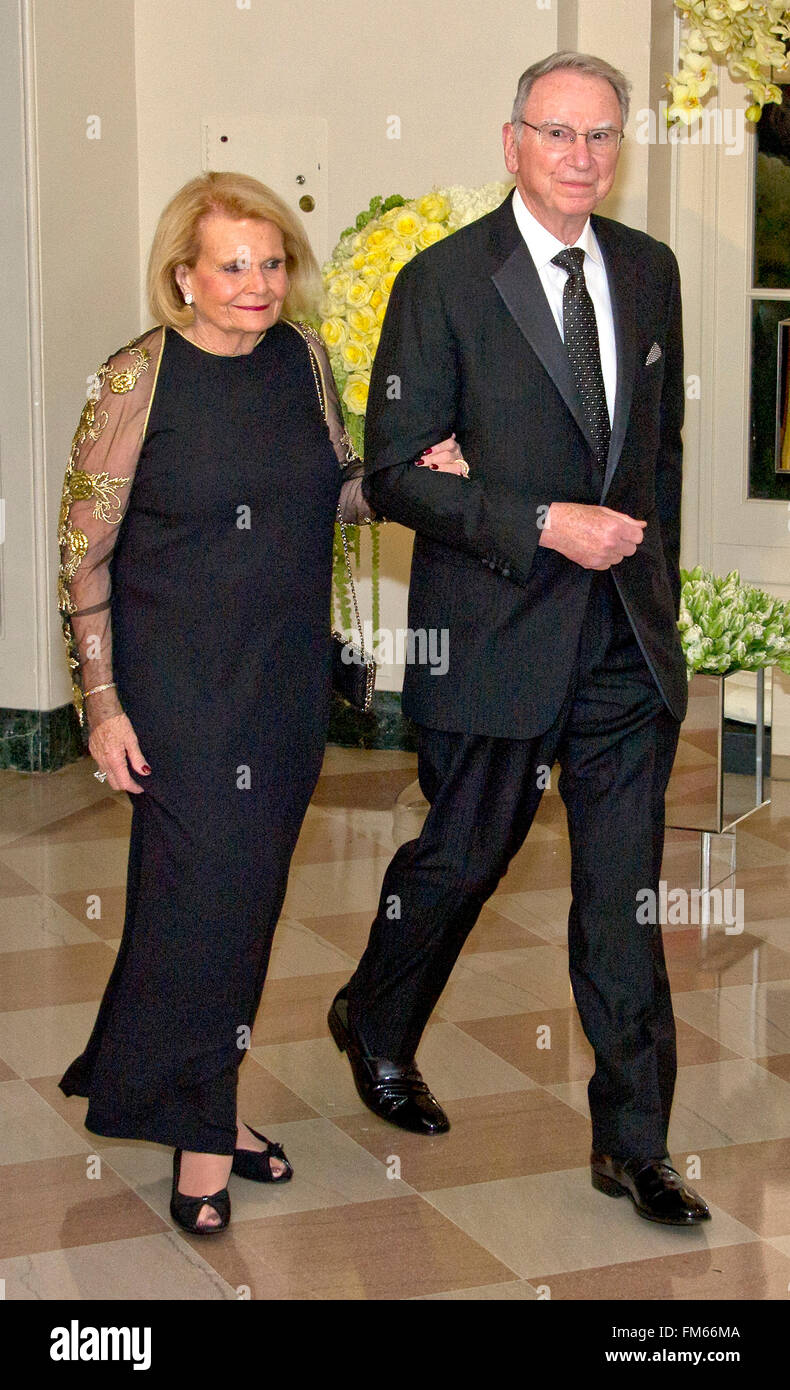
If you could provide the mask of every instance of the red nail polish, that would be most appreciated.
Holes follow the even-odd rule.
[[[424,451],[422,457],[426,457],[429,454],[433,452],[432,448],[429,448]]]
[[[433,470],[438,471],[439,467],[439,465],[434,462],[435,463],[430,463],[429,467]]]
[[[149,765],[145,764],[144,764],[142,769],[143,773],[148,774],[152,771]]]

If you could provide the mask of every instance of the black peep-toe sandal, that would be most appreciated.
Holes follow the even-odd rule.
[[[261,1182],[285,1182],[293,1177],[293,1168],[280,1144],[271,1141],[248,1125],[247,1127],[253,1135],[267,1145],[267,1149],[261,1152],[240,1148],[235,1148],[231,1172],[245,1179]],[[275,1175],[272,1170],[271,1161],[274,1157],[285,1165],[285,1169],[281,1174]]]
[[[226,1187],[214,1194],[194,1197],[185,1195],[178,1191],[182,1151],[176,1148],[173,1157],[173,1176],[170,1206],[170,1214],[176,1223],[191,1234],[204,1235],[218,1233],[229,1226],[231,1210],[230,1197]],[[219,1224],[198,1224],[198,1219],[203,1205],[210,1205],[220,1218]]]

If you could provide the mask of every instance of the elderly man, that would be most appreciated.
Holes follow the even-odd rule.
[[[710,1218],[707,1206],[668,1163],[667,1132],[676,1071],[675,1030],[660,927],[637,922],[638,891],[658,887],[664,835],[664,797],[688,693],[677,628],[684,379],[678,265],[667,245],[592,212],[612,187],[628,109],[629,82],[606,62],[586,55],[560,52],[524,72],[504,138],[505,160],[517,186],[497,210],[425,252],[402,270],[393,289],[372,376],[367,421],[365,491],[378,511],[416,530],[409,600],[410,627],[449,629],[449,672],[438,680],[424,664],[407,668],[402,705],[419,729],[419,779],[431,807],[419,838],[400,847],[387,871],[368,946],[354,976],[332,1005],[328,1021],[337,1044],[347,1051],[360,1096],[376,1115],[406,1129],[431,1134],[450,1127],[413,1060],[419,1039],[470,930],[527,835],[552,765],[558,761],[571,845],[570,975],[579,1014],[596,1059],[590,1086],[593,1186],[611,1196],[629,1195],[641,1217],[684,1227]],[[471,470],[468,480],[412,467],[433,438],[455,432]]]

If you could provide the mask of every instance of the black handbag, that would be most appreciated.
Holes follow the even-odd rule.
[[[376,663],[374,657],[365,651],[363,631],[349,556],[347,537],[341,511],[338,504],[337,519],[340,530],[351,597],[360,641],[358,645],[333,629],[331,633],[332,650],[331,657],[331,680],[333,690],[352,706],[365,713],[371,705],[375,685]],[[311,330],[288,320],[300,335],[307,347],[323,419],[327,424],[326,393],[321,364],[310,340]]]

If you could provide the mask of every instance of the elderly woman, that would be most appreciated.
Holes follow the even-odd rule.
[[[348,520],[369,519],[321,340],[294,320],[311,308],[319,270],[298,220],[275,194],[252,178],[233,173],[208,173],[183,187],[162,213],[149,260],[149,298],[157,325],[110,358],[96,374],[73,441],[60,519],[61,603],[79,714],[88,721],[90,752],[112,788],[130,793],[133,805],[125,923],[118,955],[88,1045],[59,1082],[64,1094],[89,1097],[86,1126],[97,1134],[155,1141],[174,1147],[171,1215],[189,1232],[216,1232],[229,1224],[229,1172],[263,1182],[288,1180],[293,1172],[281,1148],[236,1119],[237,1073],[254,1024],[296,840],[320,770],[329,710],[329,613],[333,531],[338,499]],[[432,451],[431,464],[464,472],[455,444],[448,440]]]

